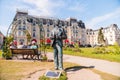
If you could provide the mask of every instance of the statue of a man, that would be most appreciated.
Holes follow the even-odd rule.
[[[63,28],[61,27],[60,22],[58,19],[55,23],[55,27],[51,32],[51,38],[50,36],[51,40],[53,40],[52,46],[54,50],[54,59],[55,69],[57,70],[60,69],[58,70],[63,70],[63,51],[62,53],[63,41],[61,40],[66,39],[67,39],[67,36]]]

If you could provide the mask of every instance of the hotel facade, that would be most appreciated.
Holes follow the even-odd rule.
[[[10,34],[14,35],[14,40],[15,40],[18,42],[18,46],[20,42],[24,42],[22,43],[27,44],[27,38],[25,32],[25,30],[27,30],[31,37],[31,41],[34,40],[39,44],[41,39],[48,40],[46,39],[50,39],[50,36],[51,30],[56,26],[54,25],[56,20],[59,20],[55,18],[43,17],[39,16],[35,16],[29,15],[27,11],[19,11],[19,9],[16,13],[16,14],[10,26],[8,32],[9,30],[8,34]],[[74,18],[68,18],[65,20],[58,19],[60,20],[60,25],[64,28],[67,35],[67,40],[69,43],[80,42],[81,45],[85,45],[88,44],[93,45],[97,45],[98,43],[98,32],[99,30],[86,29],[84,22],[82,20],[78,20]],[[106,44],[111,45],[113,45],[116,41],[120,46],[120,30],[116,24],[113,24],[105,28],[103,28],[103,30],[104,38],[106,42]]]
[[[26,11],[17,11],[12,23],[9,28],[11,30],[7,30],[9,31],[8,34],[10,34],[14,35],[14,39],[18,42],[18,46],[20,42],[24,42],[22,43],[27,44],[27,38],[25,32],[26,29],[29,33],[31,37],[31,41],[34,40],[39,44],[41,39],[45,38],[44,39],[46,40],[51,38],[50,37],[51,30],[56,26],[54,25],[56,20],[59,20],[55,18],[50,18],[46,17],[36,16],[28,15],[28,12]],[[72,42],[76,42],[78,41],[83,45],[87,44],[86,43],[86,32],[85,32],[86,30],[85,25],[82,21],[82,20],[77,21],[77,19],[73,18],[68,18],[65,20],[58,19],[60,20],[60,24],[65,31],[67,35],[67,40],[70,44]]]

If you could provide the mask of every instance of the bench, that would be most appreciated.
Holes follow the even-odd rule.
[[[38,51],[38,49],[11,49],[11,52],[13,56],[16,55],[18,55],[18,54],[23,56],[22,57],[24,60],[25,58],[25,54],[27,57],[26,58],[28,58],[30,56],[31,59],[37,58],[35,57],[36,55],[39,60],[40,54]],[[18,57],[16,56],[17,58],[18,60]]]

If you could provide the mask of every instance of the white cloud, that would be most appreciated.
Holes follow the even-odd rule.
[[[116,18],[120,17],[120,8],[119,8],[114,11],[110,13],[106,14],[102,16],[100,16],[93,18],[90,20],[86,22],[86,26],[90,28],[97,27],[94,25],[101,24],[99,23],[104,22],[108,20],[114,20]],[[99,25],[98,27],[100,27]]]
[[[86,8],[87,5],[79,2],[75,2],[74,5],[69,5],[71,6],[67,9],[74,11],[79,12],[84,12]]]
[[[56,10],[64,5],[64,2],[63,1],[59,1],[47,0],[28,0],[30,1],[26,0],[19,0],[22,1],[27,4],[28,4],[28,6],[30,9],[29,10],[31,14],[38,15],[47,16],[51,16],[56,15],[56,11],[55,13]]]

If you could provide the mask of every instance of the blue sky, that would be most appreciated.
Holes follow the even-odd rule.
[[[65,19],[69,17],[78,18],[76,19],[81,20],[85,23],[86,27],[86,28],[99,29],[101,27],[106,27],[113,23],[117,24],[120,29],[120,0],[0,0],[0,30],[5,36],[7,31],[7,30],[13,19],[16,13],[17,8],[18,9],[23,10],[28,10],[29,15],[44,16],[53,17],[63,19]]]

